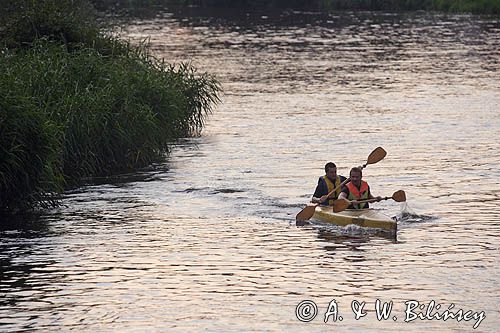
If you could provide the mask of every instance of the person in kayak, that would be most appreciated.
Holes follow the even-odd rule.
[[[334,162],[328,162],[325,166],[325,175],[320,177],[311,201],[314,203],[318,203],[322,205],[332,205],[334,200],[337,199],[341,192],[341,183],[347,179],[343,176],[337,175],[337,168]],[[336,188],[336,190],[329,198],[327,194]]]
[[[349,207],[351,209],[360,209],[369,208],[369,203],[359,203],[358,201],[369,199],[377,199],[377,202],[382,200],[382,197],[378,196],[376,197],[372,196],[368,183],[362,180],[362,171],[360,167],[355,167],[350,170],[350,182],[343,187],[339,196],[339,199],[342,198],[349,200],[351,204]]]

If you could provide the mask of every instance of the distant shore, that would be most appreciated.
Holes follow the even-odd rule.
[[[210,7],[238,7],[261,8],[290,8],[306,10],[341,10],[396,11],[414,11],[418,10],[467,13],[466,12],[481,14],[491,14],[495,15],[500,14],[500,0],[266,0],[154,0],[149,0],[146,5],[143,0],[129,0],[126,2],[118,3],[113,0],[91,0],[96,7],[103,8],[108,8],[112,6],[133,7],[164,6],[172,5]]]

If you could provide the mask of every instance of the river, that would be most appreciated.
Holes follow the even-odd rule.
[[[498,18],[463,14],[338,12],[331,14],[300,12],[203,11],[192,9],[187,12],[163,10],[152,16],[135,17],[124,26],[120,34],[136,43],[148,38],[153,54],[172,63],[188,61],[203,71],[211,72],[222,82],[224,96],[199,137],[182,139],[174,145],[166,162],[133,174],[93,180],[88,185],[66,193],[59,208],[28,219],[25,224],[8,223],[0,231],[0,331],[5,332],[201,332],[362,332],[373,331],[396,332],[494,332],[499,326],[500,143],[500,22]],[[389,153],[383,160],[366,168],[363,175],[375,195],[388,196],[400,188],[406,192],[407,204],[386,200],[372,207],[398,219],[397,239],[361,228],[326,226],[316,222],[296,227],[295,216],[310,199],[325,162],[334,161],[340,174],[347,175],[351,167],[364,164],[369,153],[379,145]],[[377,320],[376,301],[394,306],[388,319]],[[471,312],[461,320],[437,318],[446,311],[457,314]],[[422,314],[417,319],[406,313],[415,300]]]

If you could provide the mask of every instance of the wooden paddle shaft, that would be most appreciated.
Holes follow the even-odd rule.
[[[336,192],[337,189],[342,188],[342,186],[346,185],[350,180],[350,178],[345,179],[339,186],[338,186],[333,189],[327,194],[327,198],[331,196],[332,194]]]
[[[391,197],[384,197],[379,200],[381,200],[385,200],[392,199],[396,201],[397,202],[402,202],[406,201],[406,195],[404,191],[400,190],[399,190],[395,192],[394,193]],[[378,199],[377,198],[373,198],[371,199],[370,199],[358,201],[358,203],[369,203],[373,202],[378,201]]]
[[[357,203],[371,203],[376,202],[379,200],[376,198],[371,198],[373,199],[369,199],[361,200],[357,201]],[[381,200],[385,200],[392,199],[392,197],[385,197],[381,198]]]

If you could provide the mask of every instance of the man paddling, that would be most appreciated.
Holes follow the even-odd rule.
[[[348,200],[351,202],[350,209],[360,209],[369,208],[369,204],[367,202],[359,203],[358,200],[372,199],[376,199],[377,202],[382,200],[382,197],[379,196],[375,197],[372,196],[368,183],[362,180],[362,170],[358,167],[353,167],[350,172],[350,182],[343,187],[339,196],[338,195],[339,199],[343,198]]]
[[[347,179],[343,176],[337,175],[337,168],[334,162],[328,162],[325,166],[325,175],[320,177],[319,178],[318,183],[311,201],[314,203],[318,203],[322,205],[332,205],[334,200],[337,199],[341,192],[341,183]],[[335,189],[337,190],[328,198],[328,193]]]

